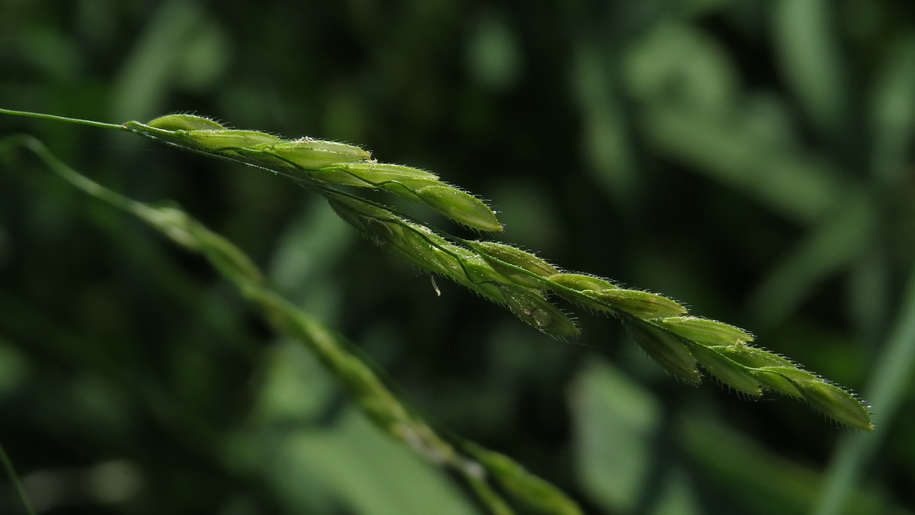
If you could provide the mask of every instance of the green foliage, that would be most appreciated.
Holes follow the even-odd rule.
[[[915,363],[915,236],[912,170],[915,123],[915,25],[900,2],[570,2],[469,4],[455,1],[234,4],[144,0],[121,2],[0,1],[0,96],[3,107],[107,120],[147,120],[168,112],[215,113],[239,127],[362,145],[378,157],[436,175],[488,199],[505,231],[493,236],[450,224],[427,203],[404,191],[372,191],[354,176],[329,171],[337,189],[378,202],[461,238],[447,243],[466,249],[468,240],[504,240],[568,276],[570,291],[556,291],[537,278],[550,268],[515,269],[492,260],[487,264],[521,290],[517,313],[555,304],[582,335],[553,341],[464,287],[406,266],[398,250],[372,248],[321,199],[255,169],[169,149],[129,134],[0,116],[0,134],[29,133],[94,181],[144,203],[173,198],[189,214],[245,251],[275,292],[358,344],[403,389],[399,395],[455,432],[512,458],[574,498],[587,513],[903,514],[915,505],[905,478],[915,476],[911,378]],[[463,483],[375,427],[305,346],[278,336],[223,276],[137,221],[72,189],[25,152],[0,154],[0,439],[37,511],[81,513],[474,513],[482,509]],[[615,288],[666,293],[689,311],[663,333],[699,339],[716,354],[687,346],[707,383],[717,382],[706,366],[735,385],[687,389],[648,357],[614,315],[575,291]],[[790,398],[755,399],[753,383],[720,356],[745,367],[762,369],[753,381],[797,389],[764,370],[801,364],[862,393],[874,407],[875,432],[839,429]],[[687,321],[695,314],[753,330],[756,339]],[[24,513],[12,485],[0,479],[0,513]],[[531,263],[508,249],[489,252],[509,264]],[[612,276],[608,282],[574,270]],[[360,177],[368,166],[350,163]]]

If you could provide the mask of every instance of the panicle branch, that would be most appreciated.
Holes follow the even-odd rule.
[[[441,233],[383,206],[337,187],[371,188],[417,201],[460,224],[483,232],[503,229],[494,211],[476,196],[441,181],[437,175],[417,168],[376,162],[368,151],[354,145],[306,138],[291,141],[258,131],[230,129],[210,119],[186,114],[163,116],[147,123],[125,122],[127,130],[174,145],[259,167],[282,171],[317,187],[343,219],[414,266],[455,281],[494,303],[503,305],[524,322],[549,335],[563,339],[580,333],[576,323],[552,302],[557,297],[577,305],[618,317],[644,351],[672,375],[691,383],[701,382],[700,368],[728,387],[752,396],[761,396],[767,389],[803,400],[842,424],[872,430],[868,407],[850,392],[776,354],[751,345],[753,335],[729,324],[690,315],[686,307],[668,297],[640,290],[625,288],[603,278],[562,270],[530,252],[503,243],[461,239]]]

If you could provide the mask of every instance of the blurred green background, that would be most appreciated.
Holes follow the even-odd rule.
[[[775,397],[753,402],[712,383],[691,389],[665,374],[609,319],[582,312],[583,337],[571,343],[552,340],[457,286],[439,281],[440,298],[426,277],[377,248],[335,217],[320,197],[270,174],[178,152],[127,134],[25,119],[0,118],[0,136],[22,132],[37,136],[73,168],[124,194],[145,201],[173,200],[250,254],[284,295],[364,348],[401,388],[405,398],[456,433],[513,457],[578,500],[587,513],[679,514],[910,513],[915,509],[915,413],[912,394],[915,345],[915,145],[915,10],[905,0],[464,2],[456,0],[276,2],[0,0],[0,106],[118,123],[177,111],[211,115],[235,127],[361,143],[382,160],[425,168],[492,201],[508,228],[499,238],[529,249],[563,267],[600,275],[686,301],[693,312],[751,329],[762,345],[858,391],[874,405],[875,433],[842,429],[796,401]],[[273,337],[225,280],[136,221],[75,191],[22,152],[0,155],[0,438],[39,513],[398,514],[478,513],[480,509],[463,485],[375,430],[303,348]],[[24,513],[5,474],[0,480],[0,513]]]

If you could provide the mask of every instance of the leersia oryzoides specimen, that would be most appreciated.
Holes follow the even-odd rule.
[[[777,354],[752,345],[754,337],[745,330],[721,322],[691,315],[685,306],[663,295],[623,287],[597,276],[562,269],[529,252],[508,244],[454,237],[360,195],[360,189],[367,188],[414,200],[461,225],[486,233],[503,230],[495,212],[478,197],[440,179],[435,173],[408,166],[380,163],[360,146],[308,138],[289,140],[264,132],[231,129],[209,118],[188,114],[166,115],[145,123],[132,121],[117,125],[0,109],[0,113],[66,121],[132,132],[182,149],[267,170],[283,175],[322,194],[340,217],[372,239],[416,267],[458,283],[489,300],[508,308],[516,317],[540,331],[560,339],[579,335],[579,326],[554,303],[556,299],[609,314],[620,320],[647,354],[671,374],[690,383],[700,383],[703,371],[743,394],[759,398],[767,389],[800,399],[840,423],[856,428],[873,429],[867,405],[851,392]]]

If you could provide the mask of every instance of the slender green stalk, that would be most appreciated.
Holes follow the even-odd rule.
[[[30,502],[18,476],[2,444],[0,444],[0,462],[2,462],[4,469],[19,497],[24,507],[24,511],[29,515],[35,515],[36,513]]]
[[[95,121],[48,114],[14,110],[0,108],[0,114],[32,118],[65,122],[102,128],[128,131],[127,127],[123,125]]]

